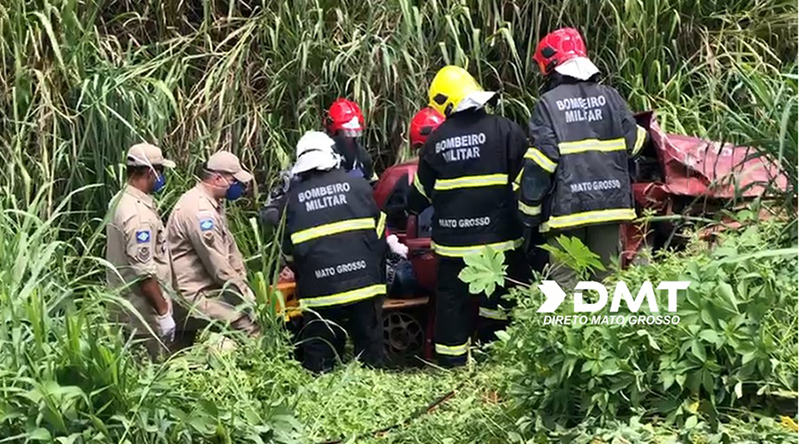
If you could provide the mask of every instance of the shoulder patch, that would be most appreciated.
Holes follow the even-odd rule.
[[[200,228],[203,232],[212,230],[214,227],[214,222],[212,218],[205,218],[200,220],[199,225]]]
[[[149,230],[144,230],[140,231],[136,231],[136,237],[137,243],[148,243],[150,240],[151,235]]]

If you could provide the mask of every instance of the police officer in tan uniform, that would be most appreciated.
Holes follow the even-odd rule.
[[[234,328],[254,336],[258,334],[258,328],[251,316],[239,307],[244,302],[254,303],[254,296],[247,283],[246,270],[242,256],[229,229],[222,200],[232,201],[240,198],[253,176],[242,167],[238,158],[230,152],[220,151],[211,156],[204,165],[197,185],[182,196],[175,206],[168,222],[168,242],[171,253],[176,289],[192,306],[191,315],[204,323],[210,321],[228,323]]]
[[[174,161],[166,160],[158,147],[145,143],[131,146],[127,155],[127,183],[112,201],[109,210],[111,214],[106,230],[107,238],[106,260],[115,267],[107,270],[107,280],[110,287],[121,290],[121,294],[137,311],[138,315],[120,306],[113,306],[112,313],[136,338],[143,339],[151,357],[156,358],[166,351],[165,346],[170,344],[174,338],[176,328],[169,291],[172,279],[166,233],[151,193],[158,193],[165,185],[163,169],[175,167]],[[151,331],[159,336],[160,341],[153,336]]]

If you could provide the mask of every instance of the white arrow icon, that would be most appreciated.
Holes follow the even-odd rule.
[[[553,313],[561,304],[565,300],[566,295],[557,283],[556,281],[543,281],[538,287],[546,297],[545,302],[541,305],[537,311],[539,313]]]

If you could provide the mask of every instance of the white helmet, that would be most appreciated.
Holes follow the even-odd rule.
[[[293,175],[313,170],[329,170],[339,166],[340,162],[340,156],[334,152],[333,147],[335,143],[327,134],[317,131],[307,131],[298,142],[296,149],[296,161],[292,169]]]

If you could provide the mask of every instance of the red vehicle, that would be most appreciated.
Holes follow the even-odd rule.
[[[728,207],[735,197],[743,204],[766,193],[768,183],[779,189],[787,189],[788,181],[775,164],[756,156],[752,148],[706,141],[699,138],[664,133],[658,125],[653,111],[636,114],[637,122],[651,134],[651,142],[631,166],[634,196],[638,215],[649,209],[659,216],[681,215],[688,216],[714,215],[719,209]],[[386,227],[409,247],[409,259],[412,264],[417,285],[415,294],[389,298],[384,305],[385,342],[390,353],[396,355],[422,354],[426,359],[432,359],[433,306],[432,302],[436,281],[436,259],[430,247],[430,229],[433,212],[430,208],[419,217],[411,216],[403,220],[390,217]],[[681,217],[671,220],[661,220],[646,227],[633,223],[623,226],[621,234],[623,241],[622,265],[627,266],[645,245],[651,248],[662,248],[681,240],[678,232]],[[381,209],[395,196],[404,194],[411,184],[417,168],[417,160],[392,166],[384,171],[375,188],[374,197]],[[735,227],[735,222],[728,222],[724,226]]]

